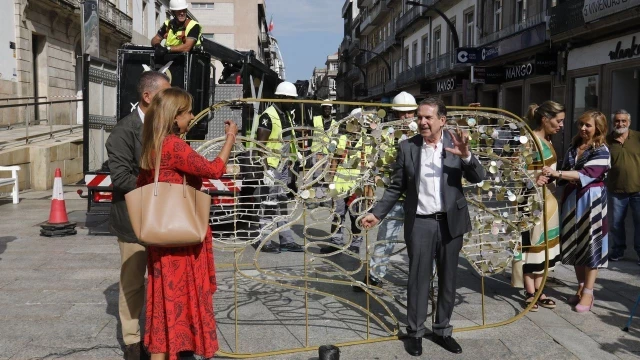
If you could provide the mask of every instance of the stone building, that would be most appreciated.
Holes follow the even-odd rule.
[[[81,43],[81,5],[79,0],[0,0],[0,8],[8,12],[0,24],[0,43],[4,44],[0,51],[0,98],[33,98],[16,100],[12,103],[26,103],[35,101],[67,100],[82,98]],[[90,82],[90,110],[102,120],[115,123],[115,75],[117,49],[126,43],[148,44],[168,15],[168,0],[98,0],[99,43],[95,45],[99,48],[99,57],[92,56]],[[82,132],[77,129],[74,133],[57,142],[43,142],[36,145],[27,145],[11,150],[0,151],[0,165],[21,165],[22,169],[20,175],[21,189],[33,187],[39,189],[50,188],[54,169],[59,166],[63,171],[65,183],[74,182],[82,179]],[[72,127],[82,122],[82,103],[43,105],[16,108],[0,109],[0,127],[24,128],[27,118],[30,126],[68,125]]]

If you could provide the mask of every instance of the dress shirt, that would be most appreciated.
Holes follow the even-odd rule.
[[[443,137],[441,136],[435,147],[428,145],[424,140],[421,150],[420,178],[418,203],[417,212],[418,215],[429,215],[434,213],[443,211],[442,200],[441,182],[442,174]]]
[[[143,111],[141,109],[139,105],[138,104],[137,109],[138,113],[140,118],[143,123],[144,123],[144,119],[145,115]]]
[[[444,154],[443,135],[442,133],[440,139],[435,148],[424,141],[421,150],[420,178],[418,203],[417,212],[418,215],[430,215],[439,212],[447,211],[443,205],[441,181],[443,172],[443,162]],[[471,159],[471,154],[461,160],[466,164],[469,163]],[[451,154],[448,156],[456,156]]]

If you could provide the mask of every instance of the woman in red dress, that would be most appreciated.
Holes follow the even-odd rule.
[[[206,358],[212,357],[219,348],[217,338],[213,304],[213,295],[216,289],[216,281],[210,229],[203,243],[194,246],[176,247],[148,247],[148,277],[145,332],[144,343],[151,355],[151,360],[164,359],[177,360],[180,352],[192,352]],[[217,179],[222,176],[238,131],[236,123],[225,121],[226,141],[216,160],[209,161],[195,151],[184,141],[177,136],[187,131],[189,124],[194,117],[191,111],[192,98],[186,91],[175,87],[160,91],[154,98],[145,116],[142,141],[141,170],[136,184],[140,187],[154,182],[155,154],[162,154],[158,181],[181,184],[184,174],[188,185],[200,190],[203,178]]]

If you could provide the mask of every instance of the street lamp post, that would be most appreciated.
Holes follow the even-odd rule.
[[[454,48],[459,48],[459,39],[457,31],[454,24],[451,21],[443,12],[438,9],[433,5],[429,6],[421,3],[417,1],[406,1],[406,4],[416,6],[420,6],[428,9],[425,11],[432,10],[444,19],[448,26],[452,34],[454,46]]]

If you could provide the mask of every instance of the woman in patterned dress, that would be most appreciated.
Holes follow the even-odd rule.
[[[533,103],[529,108],[527,119],[541,146],[542,154],[535,152],[533,164],[528,165],[528,171],[537,172],[536,183],[539,186],[547,185],[546,195],[544,201],[546,209],[546,216],[545,221],[547,229],[547,247],[545,244],[544,223],[540,223],[530,231],[523,233],[523,249],[522,253],[525,294],[525,305],[529,304],[533,299],[542,282],[546,258],[545,251],[548,246],[548,269],[552,270],[560,260],[559,225],[559,218],[558,203],[554,194],[555,186],[541,171],[544,165],[556,170],[557,158],[553,145],[550,140],[551,136],[557,134],[562,129],[565,116],[565,107],[553,101],[545,101],[539,106]],[[532,307],[531,311],[538,311],[538,305],[551,309],[556,307],[555,301],[549,298],[545,294],[541,294],[537,304]]]
[[[192,352],[206,358],[213,357],[218,348],[213,302],[213,295],[216,289],[216,281],[212,245],[212,238],[210,228],[202,244],[180,247],[148,247],[148,276],[145,333],[144,343],[151,355],[152,360],[168,359],[177,360],[180,352]],[[137,183],[140,187],[154,182],[155,155],[160,153],[161,159],[159,182],[182,184],[184,174],[188,184],[198,190],[202,187],[202,178],[220,178],[223,174],[238,130],[236,125],[229,121],[225,121],[226,141],[216,160],[208,161],[177,136],[186,132],[189,124],[194,117],[191,111],[192,95],[176,87],[163,90],[155,96],[145,116],[142,143],[141,168]]]
[[[591,310],[594,300],[593,290],[599,268],[607,266],[608,244],[607,199],[606,188],[604,182],[606,174],[610,168],[610,153],[604,141],[608,130],[606,118],[600,111],[587,111],[578,118],[578,134],[573,140],[564,159],[562,168],[559,172],[549,167],[542,168],[544,173],[559,180],[559,185],[565,185],[561,215],[562,225],[560,238],[563,265],[574,265],[579,286],[577,293],[569,299],[577,312],[587,312]]]

